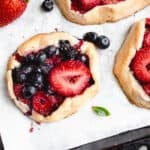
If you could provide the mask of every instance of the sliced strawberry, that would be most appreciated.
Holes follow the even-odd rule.
[[[67,61],[61,62],[59,66],[55,67],[50,71],[49,76],[49,80],[50,84],[54,89],[55,91],[61,95],[66,96],[74,96],[79,94],[87,87],[91,77],[91,74],[89,70],[81,61],[75,60],[69,60]]]
[[[150,30],[146,30],[145,35],[144,33],[144,37],[143,46],[146,47],[150,47]]]
[[[136,54],[132,61],[131,65],[131,69],[132,69],[137,79],[143,82],[150,82],[150,71],[149,67],[150,61],[150,48],[144,48],[140,50],[136,53]]]
[[[27,0],[0,0],[0,27],[6,25],[10,23],[22,15],[25,10],[27,6]]]
[[[39,91],[33,96],[32,107],[33,105],[33,110],[43,115],[47,115],[51,113],[53,111],[54,107],[56,107],[58,105],[58,101],[56,97],[51,95],[52,96],[47,96],[44,92],[40,91]]]
[[[144,90],[146,93],[147,94],[150,96],[150,83],[148,84],[144,86],[143,85]]]
[[[100,0],[79,0],[79,2],[81,5],[82,9],[86,11],[91,9],[95,7],[100,4]]]
[[[22,93],[23,85],[19,84],[15,84],[13,88],[14,88],[14,91],[15,95],[19,100],[20,101],[24,103],[25,104],[29,105],[30,104],[30,100],[27,99],[22,96]]]

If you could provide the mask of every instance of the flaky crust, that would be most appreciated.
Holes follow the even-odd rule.
[[[99,87],[99,76],[98,78],[99,69],[97,63],[98,60],[95,48],[92,43],[85,42],[84,43],[81,48],[81,50],[89,56],[89,60],[90,70],[95,83],[89,87],[81,94],[72,98],[66,98],[59,108],[50,115],[46,117],[43,116],[33,110],[32,111],[32,115],[29,117],[38,122],[50,122],[54,121],[59,120],[68,116],[69,116],[79,110],[79,108],[83,105],[93,97],[95,96],[98,91]],[[24,56],[31,52],[35,51],[34,52],[44,48],[49,45],[56,45],[57,47],[59,39],[64,40],[69,40],[71,44],[72,45],[73,45],[79,42],[78,39],[75,38],[71,36],[67,33],[61,32],[53,32],[51,33],[45,33],[36,35],[31,38],[22,44],[17,50],[18,53],[22,56]],[[9,94],[11,98],[24,114],[25,113],[29,110],[28,106],[21,102],[17,100],[13,90],[13,83],[11,73],[13,68],[19,66],[19,63],[15,60],[14,56],[11,56],[8,62],[7,70],[6,75],[7,83]]]
[[[142,87],[138,82],[133,75],[133,72],[131,71],[129,66],[136,53],[136,51],[140,49],[142,46],[143,38],[145,30],[145,24],[146,20],[144,19],[134,24],[127,38],[122,47],[116,56],[116,58],[114,68],[114,73],[118,79],[120,83],[120,84],[123,89],[125,93],[128,97],[132,103],[136,104],[137,106],[142,107],[149,109],[150,109],[150,98],[144,91]]]
[[[71,0],[63,0],[63,2],[60,0],[55,0],[65,17],[72,22],[84,25],[91,24],[99,24],[107,22],[113,22],[121,19],[133,14],[134,13],[139,10],[142,9],[150,4],[150,0],[128,0],[114,4],[105,5],[96,7],[83,14],[80,14],[80,13],[73,10],[71,10]]]

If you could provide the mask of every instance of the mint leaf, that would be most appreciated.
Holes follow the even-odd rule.
[[[110,116],[110,113],[106,108],[98,106],[92,106],[92,109],[97,115],[102,116]]]

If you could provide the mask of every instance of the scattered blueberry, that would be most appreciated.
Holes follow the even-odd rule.
[[[98,36],[97,33],[93,32],[88,32],[84,35],[83,39],[86,41],[89,41],[94,43],[96,40]]]
[[[108,48],[110,44],[110,41],[108,37],[102,35],[97,38],[95,43],[99,48],[104,49]]]
[[[23,91],[23,95],[25,98],[30,99],[36,92],[36,88],[35,87],[30,85],[26,85],[25,87],[24,85]]]
[[[44,0],[41,6],[42,9],[46,11],[52,11],[53,7],[53,1],[51,0]]]

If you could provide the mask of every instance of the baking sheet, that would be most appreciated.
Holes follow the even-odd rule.
[[[131,25],[137,20],[146,17],[150,14],[150,6],[130,17],[116,23],[109,23],[101,25],[83,26],[72,23],[66,20],[61,14],[56,5],[52,12],[46,13],[41,11],[40,6],[43,0],[39,0],[37,1],[33,0],[29,2],[27,10],[21,17],[11,24],[0,29],[0,101],[0,131],[4,144],[6,150],[47,150],[60,150],[72,148],[80,145],[117,134],[121,132],[150,125],[150,111],[148,110],[142,109],[130,104],[121,89],[112,73],[113,64],[115,55],[125,38]],[[6,86],[4,81],[6,66],[8,58],[17,48],[22,42],[31,36],[38,33],[55,31],[56,27],[60,31],[66,31],[77,37],[81,38],[83,34],[89,31],[94,31],[100,34],[103,34],[109,37],[111,41],[111,46],[106,50],[101,50],[97,49],[100,61],[99,65],[100,69],[99,73],[101,77],[99,94],[83,107],[81,108],[79,112],[66,119],[57,122],[38,125],[29,119],[20,112],[10,100],[8,96]],[[106,107],[111,113],[111,117],[100,117],[94,114],[90,107],[94,105],[98,105]],[[30,132],[31,127],[33,127],[33,132]]]

